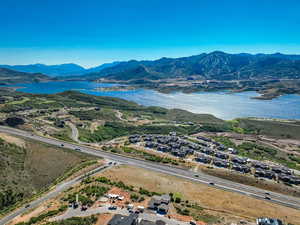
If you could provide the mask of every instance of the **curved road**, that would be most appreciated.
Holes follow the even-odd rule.
[[[85,174],[75,178],[69,181],[66,181],[58,185],[52,190],[46,193],[41,197],[31,202],[26,206],[19,208],[11,213],[0,219],[0,224],[2,225],[7,224],[15,218],[23,214],[28,211],[33,209],[38,206],[42,203],[52,198],[53,198],[62,192],[75,185],[81,182],[85,177],[102,172],[107,169],[111,167],[111,165],[104,165],[102,166],[97,168]]]
[[[197,178],[195,172],[183,169],[155,163],[138,159],[132,158],[126,156],[118,155],[108,152],[106,152],[89,147],[58,140],[35,135],[25,131],[11,128],[3,126],[0,126],[0,132],[3,132],[35,140],[56,146],[60,146],[64,145],[64,148],[76,150],[80,149],[81,152],[99,157],[101,157],[120,163],[132,165],[138,167],[171,175],[179,177],[201,183],[209,185],[213,187],[229,191],[235,192],[255,198],[265,200],[274,203],[282,205],[288,207],[300,210],[300,198],[289,196],[286,195],[268,191],[270,199],[265,199],[266,191],[262,189],[237,183],[227,180],[212,176],[203,173],[197,172]],[[215,183],[212,186],[211,183]]]

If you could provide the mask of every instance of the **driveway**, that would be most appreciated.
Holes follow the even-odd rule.
[[[50,219],[51,222],[54,221],[64,220],[73,217],[85,217],[93,215],[107,213],[116,214],[120,214],[126,216],[130,214],[127,209],[123,209],[119,208],[115,210],[109,210],[109,205],[108,205],[100,207],[94,208],[92,208],[82,212],[80,208],[75,209],[71,208],[70,208],[63,214],[59,216],[54,217]],[[143,219],[155,222],[155,221],[160,220],[164,221],[168,225],[188,225],[189,223],[187,222],[183,222],[172,219],[170,219],[164,216],[152,213],[148,213],[144,212],[139,214],[139,219]]]

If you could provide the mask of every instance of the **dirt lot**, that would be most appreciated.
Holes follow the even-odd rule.
[[[102,225],[106,224],[110,221],[113,216],[112,214],[100,214],[98,217],[98,219],[95,225]]]
[[[20,147],[25,147],[25,141],[22,139],[3,133],[0,133],[0,138],[4,140],[9,143],[14,144],[15,144]]]
[[[178,192],[183,194],[183,199],[196,202],[209,213],[220,217],[227,218],[229,217],[236,220],[245,219],[254,223],[256,217],[263,217],[267,216],[281,219],[285,222],[296,224],[300,224],[300,212],[297,210],[273,204],[262,200],[258,200],[234,193],[224,191],[175,177],[128,166],[121,166],[105,172],[104,175],[114,180],[122,181],[126,184],[144,188],[150,191],[154,191],[164,193],[174,193]]]

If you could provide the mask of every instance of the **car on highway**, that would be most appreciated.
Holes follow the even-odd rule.
[[[76,151],[81,151],[81,149],[79,148],[75,148]]]
[[[64,144],[61,144],[61,147],[64,147]]]
[[[24,208],[29,208],[30,206],[30,204],[28,204],[24,206],[26,207]]]
[[[117,206],[109,206],[108,209],[111,210],[116,210],[117,208]]]
[[[197,174],[193,175],[196,177],[199,177],[199,175]]]
[[[215,185],[216,184],[212,182],[208,183],[211,185]]]
[[[270,195],[270,193],[269,192],[265,192],[265,195]]]
[[[271,198],[267,196],[263,197],[267,200],[271,200]]]

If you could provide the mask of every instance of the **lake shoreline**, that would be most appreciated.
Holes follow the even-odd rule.
[[[99,96],[106,96],[119,98],[135,102],[138,104],[146,106],[156,106],[170,109],[174,108],[183,109],[194,113],[205,114],[211,114],[225,120],[230,120],[235,118],[256,117],[262,118],[289,119],[300,119],[300,96],[292,94],[283,95],[271,100],[264,101],[256,99],[260,97],[259,93],[255,91],[217,91],[192,92],[187,94],[182,92],[174,92],[167,94],[151,89],[146,88],[135,89],[128,86],[124,89],[125,84],[109,83],[103,83],[80,81],[55,81],[51,82],[33,83],[12,85],[18,87],[17,91],[26,93],[39,94],[52,94],[72,90],[94,95]]]

